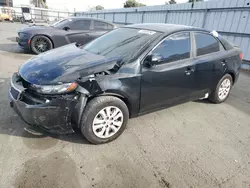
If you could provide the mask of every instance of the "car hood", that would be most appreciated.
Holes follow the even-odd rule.
[[[108,58],[88,52],[80,48],[74,43],[73,43],[41,54],[29,60],[19,68],[19,74],[23,79],[32,84],[41,85],[53,85],[72,82],[80,78],[88,76],[93,74],[112,69],[116,65],[120,58],[116,57]]]
[[[25,27],[19,30],[18,32],[27,32],[25,33],[30,32],[45,30],[55,30],[56,28],[49,26],[28,26],[30,27]]]

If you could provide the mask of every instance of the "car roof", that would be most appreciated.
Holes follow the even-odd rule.
[[[70,17],[70,19],[79,20],[91,20],[104,22],[109,24],[114,25],[114,24],[105,20],[96,18],[86,17]]]
[[[170,33],[180,31],[190,30],[199,31],[203,31],[207,32],[208,31],[204,29],[191,26],[182,25],[172,24],[154,23],[146,23],[142,24],[138,24],[128,25],[124,27],[132,28],[143,29],[147,30],[151,30],[164,33]]]

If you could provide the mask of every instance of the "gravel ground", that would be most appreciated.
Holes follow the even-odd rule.
[[[23,130],[25,125],[9,106],[8,102],[7,91],[9,84],[9,79],[13,72],[17,71],[18,67],[33,55],[23,53],[14,41],[17,29],[25,26],[23,25],[8,23],[0,23],[0,158],[0,188],[7,188],[80,188],[88,188],[92,187],[99,188],[113,187],[118,188],[126,188],[187,187],[191,188],[198,187],[235,187],[250,188],[250,182],[250,76],[246,73],[242,73],[227,102],[219,105],[212,104],[207,101],[191,102],[139,117],[130,120],[127,128],[120,138],[111,143],[103,145],[91,145],[78,132],[72,135],[56,136],[51,135],[33,136]]]

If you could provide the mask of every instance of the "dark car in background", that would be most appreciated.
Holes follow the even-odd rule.
[[[207,98],[215,103],[222,103],[228,98],[231,88],[237,81],[240,71],[241,61],[243,56],[239,48],[233,46],[217,33],[193,27],[179,25],[161,24],[137,24],[116,29],[98,38],[86,45],[82,46],[71,44],[49,51],[31,59],[20,67],[19,71],[12,76],[9,94],[10,104],[21,117],[29,124],[36,126],[53,133],[74,133],[73,127],[80,128],[83,135],[91,142],[95,144],[105,143],[113,140],[122,134],[126,126],[128,119],[140,115],[184,102]]]
[[[92,18],[73,17],[61,20],[52,25],[48,26],[32,26],[24,28],[18,31],[18,35],[17,39],[19,46],[28,51],[30,51],[36,54],[39,54],[52,49],[71,43],[85,44],[98,37],[109,31],[114,29],[115,25],[106,21]]]

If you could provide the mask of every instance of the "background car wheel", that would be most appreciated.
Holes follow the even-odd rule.
[[[53,47],[52,41],[47,37],[45,36],[36,36],[32,38],[31,43],[31,48],[32,52],[36,53],[34,54],[39,54],[52,49]]]
[[[225,101],[228,97],[230,93],[233,83],[233,80],[231,75],[227,74],[225,75],[224,75],[217,85],[217,86],[214,92],[210,95],[209,100],[215,103],[221,103]]]
[[[129,117],[129,113],[128,109],[126,105],[123,101],[118,98],[110,96],[101,96],[103,97],[98,97],[91,100],[87,105],[83,114],[81,122],[81,131],[87,140],[94,144],[101,144],[109,142],[115,139],[121,135],[125,128]]]

